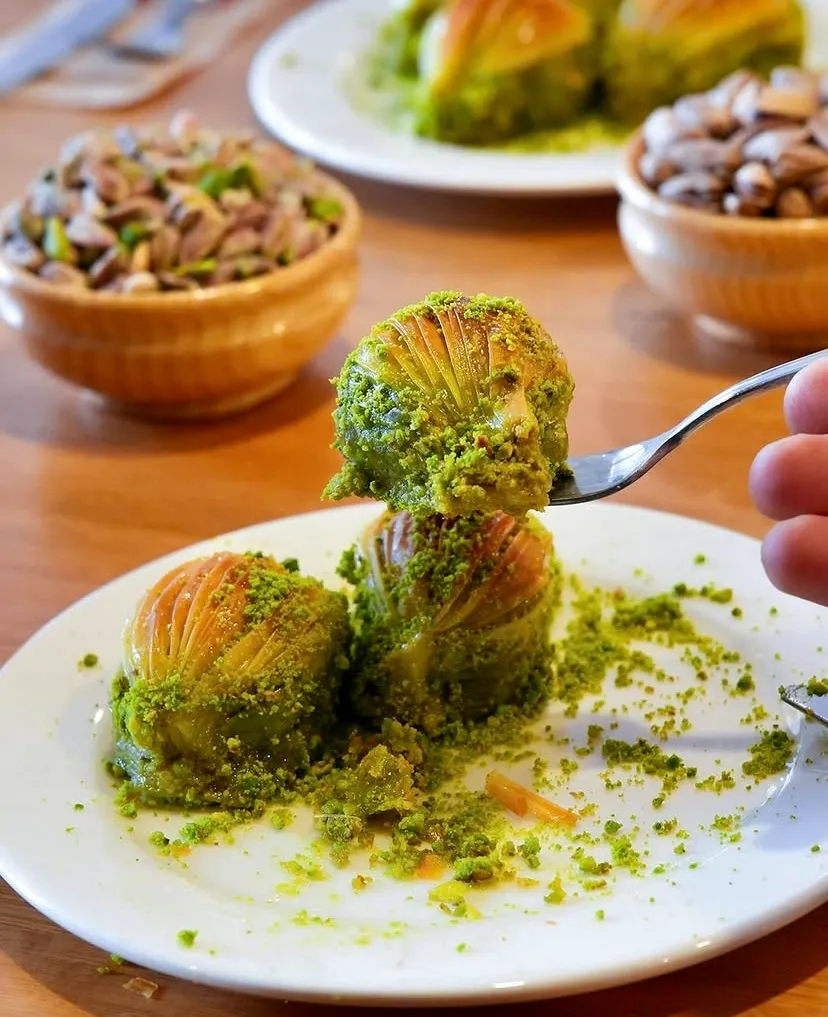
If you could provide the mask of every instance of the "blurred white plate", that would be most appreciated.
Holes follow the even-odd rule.
[[[575,194],[613,192],[620,159],[620,146],[604,144],[573,153],[519,153],[478,150],[437,143],[387,128],[381,118],[366,114],[365,88],[359,66],[360,55],[373,43],[378,27],[390,9],[389,0],[320,0],[286,23],[263,44],[253,61],[247,85],[252,106],[263,126],[293,148],[326,165],[351,174],[397,184],[452,191],[534,195]],[[828,0],[804,0],[810,16],[811,63],[828,67]]]
[[[395,882],[375,872],[373,885],[356,895],[349,885],[357,864],[292,896],[275,889],[286,877],[279,864],[310,844],[310,818],[302,813],[288,829],[277,833],[267,821],[238,832],[235,845],[195,848],[184,866],[159,856],[147,838],[157,828],[175,835],[182,817],[145,813],[130,821],[117,814],[102,761],[111,750],[107,690],[118,661],[121,624],[145,590],[174,562],[225,547],[299,556],[303,568],[333,583],[339,554],[377,513],[377,506],[362,505],[268,523],[182,551],[124,576],[70,608],[29,641],[0,672],[0,785],[3,789],[0,874],[33,905],[69,931],[97,945],[157,971],[209,984],[276,997],[369,1003],[440,1004],[559,996],[626,983],[700,962],[768,933],[814,908],[828,898],[827,739],[797,714],[786,718],[800,741],[791,771],[748,791],[742,786],[721,796],[682,788],[654,815],[650,805],[658,783],[609,792],[600,776],[601,761],[586,756],[569,784],[598,807],[585,826],[599,829],[611,814],[630,827],[634,814],[646,832],[654,819],[675,816],[690,833],[685,856],[675,856],[672,839],[643,833],[651,867],[663,862],[667,872],[636,877],[621,872],[609,897],[571,896],[557,908],[543,903],[542,893],[554,870],[538,870],[539,887],[480,892],[481,921],[457,922],[427,903],[429,882]],[[643,594],[667,590],[678,581],[731,585],[745,616],[736,620],[723,605],[692,601],[686,606],[693,620],[753,664],[760,700],[773,716],[779,707],[776,686],[819,671],[825,660],[816,649],[826,638],[826,619],[812,606],[776,595],[762,573],[755,540],[689,520],[627,507],[592,505],[547,512],[564,565],[587,582]],[[744,697],[729,697],[712,674],[709,696],[692,702],[693,729],[676,740],[675,749],[703,775],[739,767],[756,735],[738,721],[750,706]],[[722,845],[718,836],[699,827],[743,805],[742,842]],[[673,650],[658,657],[679,679],[651,697],[668,703],[696,677]],[[601,721],[586,704],[583,717],[567,722],[553,703],[544,719],[582,745],[587,724]],[[649,731],[633,707],[619,714],[618,737],[632,739]],[[642,694],[607,683],[603,713]],[[199,931],[192,950],[179,946],[176,933],[183,928]],[[101,656],[98,670],[79,669],[76,662],[90,651]],[[486,767],[473,771],[469,784],[480,787]],[[692,564],[697,553],[708,556],[704,567]],[[558,751],[546,741],[553,765]]]

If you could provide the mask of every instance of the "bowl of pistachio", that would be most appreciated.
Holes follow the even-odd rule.
[[[797,68],[779,66],[766,79],[747,72],[734,73],[708,93],[688,96],[653,112],[628,145],[620,181],[619,229],[629,258],[640,276],[654,291],[695,319],[705,333],[786,353],[823,348],[828,330],[828,125],[828,77]]]
[[[224,133],[200,127],[186,111],[160,127],[123,127],[85,133],[67,140],[57,158],[0,217],[0,316],[20,331],[30,354],[51,372],[144,415],[191,418],[222,415],[250,407],[282,391],[333,336],[355,299],[358,270],[356,250],[362,219],[356,200],[344,186],[277,144],[252,134]]]

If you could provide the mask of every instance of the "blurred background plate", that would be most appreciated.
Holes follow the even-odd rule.
[[[248,85],[251,104],[262,125],[290,146],[327,165],[352,174],[402,185],[465,192],[538,195],[604,193],[613,191],[620,166],[620,145],[603,143],[582,151],[542,153],[469,149],[433,142],[387,126],[365,84],[363,55],[375,39],[379,25],[392,7],[388,0],[325,0],[314,4],[279,29],[259,50],[251,67]],[[828,68],[828,0],[806,0],[810,21],[810,63]]]

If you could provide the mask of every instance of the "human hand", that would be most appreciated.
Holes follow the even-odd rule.
[[[828,606],[828,360],[821,360],[796,376],[790,383],[785,396],[785,417],[793,435],[764,447],[755,459],[750,472],[750,491],[757,508],[768,517],[778,521],[763,542],[762,557],[767,574],[776,587],[789,594]]]

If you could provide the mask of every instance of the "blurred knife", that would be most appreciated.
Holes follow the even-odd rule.
[[[100,38],[137,8],[139,0],[60,0],[36,20],[20,30],[0,38],[0,96],[5,95],[21,85],[58,65],[77,48]]]

